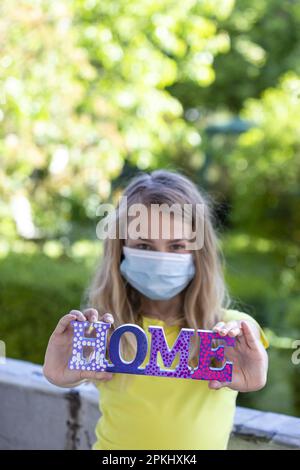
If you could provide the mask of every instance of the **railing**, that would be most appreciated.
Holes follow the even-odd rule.
[[[98,399],[98,393],[94,385],[82,385],[74,389],[65,389],[57,387],[48,383],[43,376],[41,366],[22,361],[7,359],[5,364],[0,366],[0,449],[90,449],[95,440],[94,431],[96,423],[99,418]],[[231,449],[300,449],[300,419],[293,417],[238,407],[229,447]]]

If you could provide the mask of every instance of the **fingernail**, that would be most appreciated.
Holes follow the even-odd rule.
[[[113,320],[113,316],[110,314],[106,314],[105,317],[106,321],[112,322]]]

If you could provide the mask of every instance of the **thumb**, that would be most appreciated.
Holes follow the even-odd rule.
[[[103,371],[104,372],[90,371],[86,371],[81,370],[80,373],[80,378],[82,379],[93,380],[97,381],[98,380],[103,381],[107,381],[112,379],[113,378],[113,374],[111,372],[107,372]]]
[[[208,387],[213,390],[218,390],[225,387],[229,387],[230,389],[231,382],[221,382],[216,380],[212,380],[208,382]]]

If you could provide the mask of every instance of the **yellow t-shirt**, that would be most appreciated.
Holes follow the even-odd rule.
[[[209,390],[207,381],[160,377],[132,375],[125,392],[120,390],[120,384],[121,376],[126,374],[114,374],[113,378],[106,382],[98,382],[97,387],[100,393],[99,400],[99,406],[102,414],[96,426],[96,434],[97,440],[93,446],[93,450],[122,450],[139,449],[150,450],[167,449],[171,450],[182,449],[200,450],[211,449],[226,449],[233,423],[236,402],[237,392],[226,387],[219,390]],[[162,320],[150,318],[143,316],[143,328],[149,337],[148,326],[153,325],[163,326],[169,346],[173,345],[179,333],[179,326],[167,326]],[[255,322],[260,329],[262,343],[266,349],[269,344],[263,331],[252,317],[236,310],[225,310],[223,319],[226,323],[231,320],[250,320]],[[149,357],[149,350],[147,356],[142,366],[147,364]]]

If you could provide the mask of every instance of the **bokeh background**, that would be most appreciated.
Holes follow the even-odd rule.
[[[79,308],[102,248],[96,237],[96,209],[101,202],[115,202],[129,179],[139,171],[166,168],[180,170],[214,197],[217,223],[226,260],[226,277],[235,307],[251,314],[264,326],[271,342],[269,384],[260,392],[239,395],[239,405],[300,416],[300,365],[292,365],[293,340],[300,338],[299,255],[300,225],[299,197],[300,147],[300,2],[291,0],[187,0],[183,2],[167,0],[71,0],[2,0],[0,6],[0,337],[6,341],[7,356],[42,363],[49,336],[59,317],[72,308]]]

